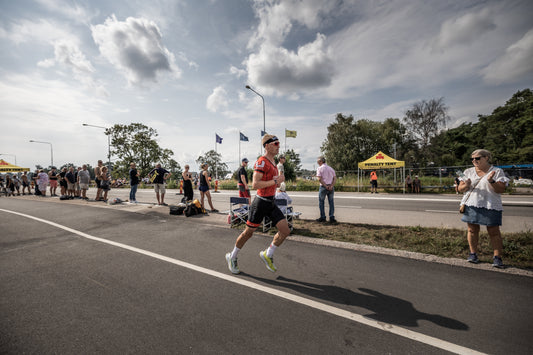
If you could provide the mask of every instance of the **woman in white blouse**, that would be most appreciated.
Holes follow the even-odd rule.
[[[480,228],[480,225],[485,225],[490,238],[492,246],[494,250],[493,263],[494,267],[502,268],[503,264],[502,260],[503,244],[500,229],[502,222],[502,213],[503,209],[501,195],[504,192],[509,180],[505,175],[502,169],[491,166],[491,153],[483,149],[477,149],[472,154],[472,160],[474,167],[466,169],[459,185],[459,191],[465,193],[461,204],[465,205],[464,213],[461,220],[467,223],[468,227],[468,241],[470,249],[470,253],[467,261],[474,263],[479,263],[477,252]]]

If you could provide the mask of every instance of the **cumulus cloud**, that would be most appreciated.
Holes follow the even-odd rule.
[[[334,72],[328,52],[325,46],[325,36],[318,34],[315,41],[307,44],[299,48],[296,52],[288,50],[282,47],[276,47],[268,44],[264,44],[258,53],[251,54],[246,63],[249,75],[250,82],[255,83],[272,92],[282,92],[289,93],[294,90],[298,90],[302,88],[315,88],[329,85]]]
[[[227,92],[222,86],[217,86],[213,91],[211,95],[207,98],[206,107],[209,111],[214,112],[224,109],[228,107]]]
[[[499,84],[512,82],[527,77],[531,78],[533,74],[533,30],[530,30],[518,41],[507,48],[504,54],[486,67],[482,71],[483,76],[485,81],[490,84]]]
[[[118,21],[114,15],[101,24],[91,27],[93,39],[98,46],[102,55],[114,66],[123,73],[130,84],[143,86],[146,82],[157,82],[158,75],[168,73],[175,77],[179,77],[181,73],[175,62],[175,57],[162,43],[162,36],[157,25],[152,21],[141,18],[128,18],[124,21]]]
[[[274,94],[295,95],[295,91],[306,90],[312,90],[329,85],[335,72],[326,42],[326,35],[316,32],[315,40],[299,46],[294,50],[284,47],[284,43],[295,23],[311,30],[315,30],[320,25],[322,17],[330,12],[337,6],[337,2],[314,0],[305,2],[293,0],[273,3],[269,2],[256,2],[255,10],[260,22],[254,35],[250,40],[248,45],[249,49],[255,49],[244,62],[247,69],[249,82],[261,87],[268,94]]]

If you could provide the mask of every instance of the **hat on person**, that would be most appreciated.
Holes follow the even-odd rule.
[[[244,162],[248,163],[250,161],[246,158],[244,158],[243,157],[242,162]]]
[[[287,191],[286,190],[286,186],[285,182],[282,182],[280,185],[279,190],[283,192]]]
[[[263,147],[265,147],[265,145],[279,140],[277,137],[273,135],[266,134],[263,136],[262,143]]]

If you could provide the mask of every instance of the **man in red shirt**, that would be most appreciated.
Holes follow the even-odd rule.
[[[285,179],[283,175],[279,175],[274,159],[274,157],[278,154],[280,142],[276,136],[265,134],[262,140],[262,143],[266,153],[258,159],[254,166],[252,188],[257,190],[257,194],[252,203],[249,210],[249,215],[246,228],[238,237],[233,251],[226,254],[226,260],[230,271],[234,274],[240,273],[237,263],[237,255],[244,245],[252,236],[255,231],[261,224],[265,216],[268,216],[276,227],[278,231],[274,237],[272,242],[266,250],[260,252],[259,255],[264,262],[268,270],[274,273],[277,269],[274,264],[273,259],[274,250],[281,245],[285,239],[290,233],[288,223],[283,214],[274,202],[274,198],[276,190]]]

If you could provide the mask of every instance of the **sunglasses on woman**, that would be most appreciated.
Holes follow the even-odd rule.
[[[477,157],[472,157],[472,160],[474,160],[478,161],[483,157],[481,156]]]

